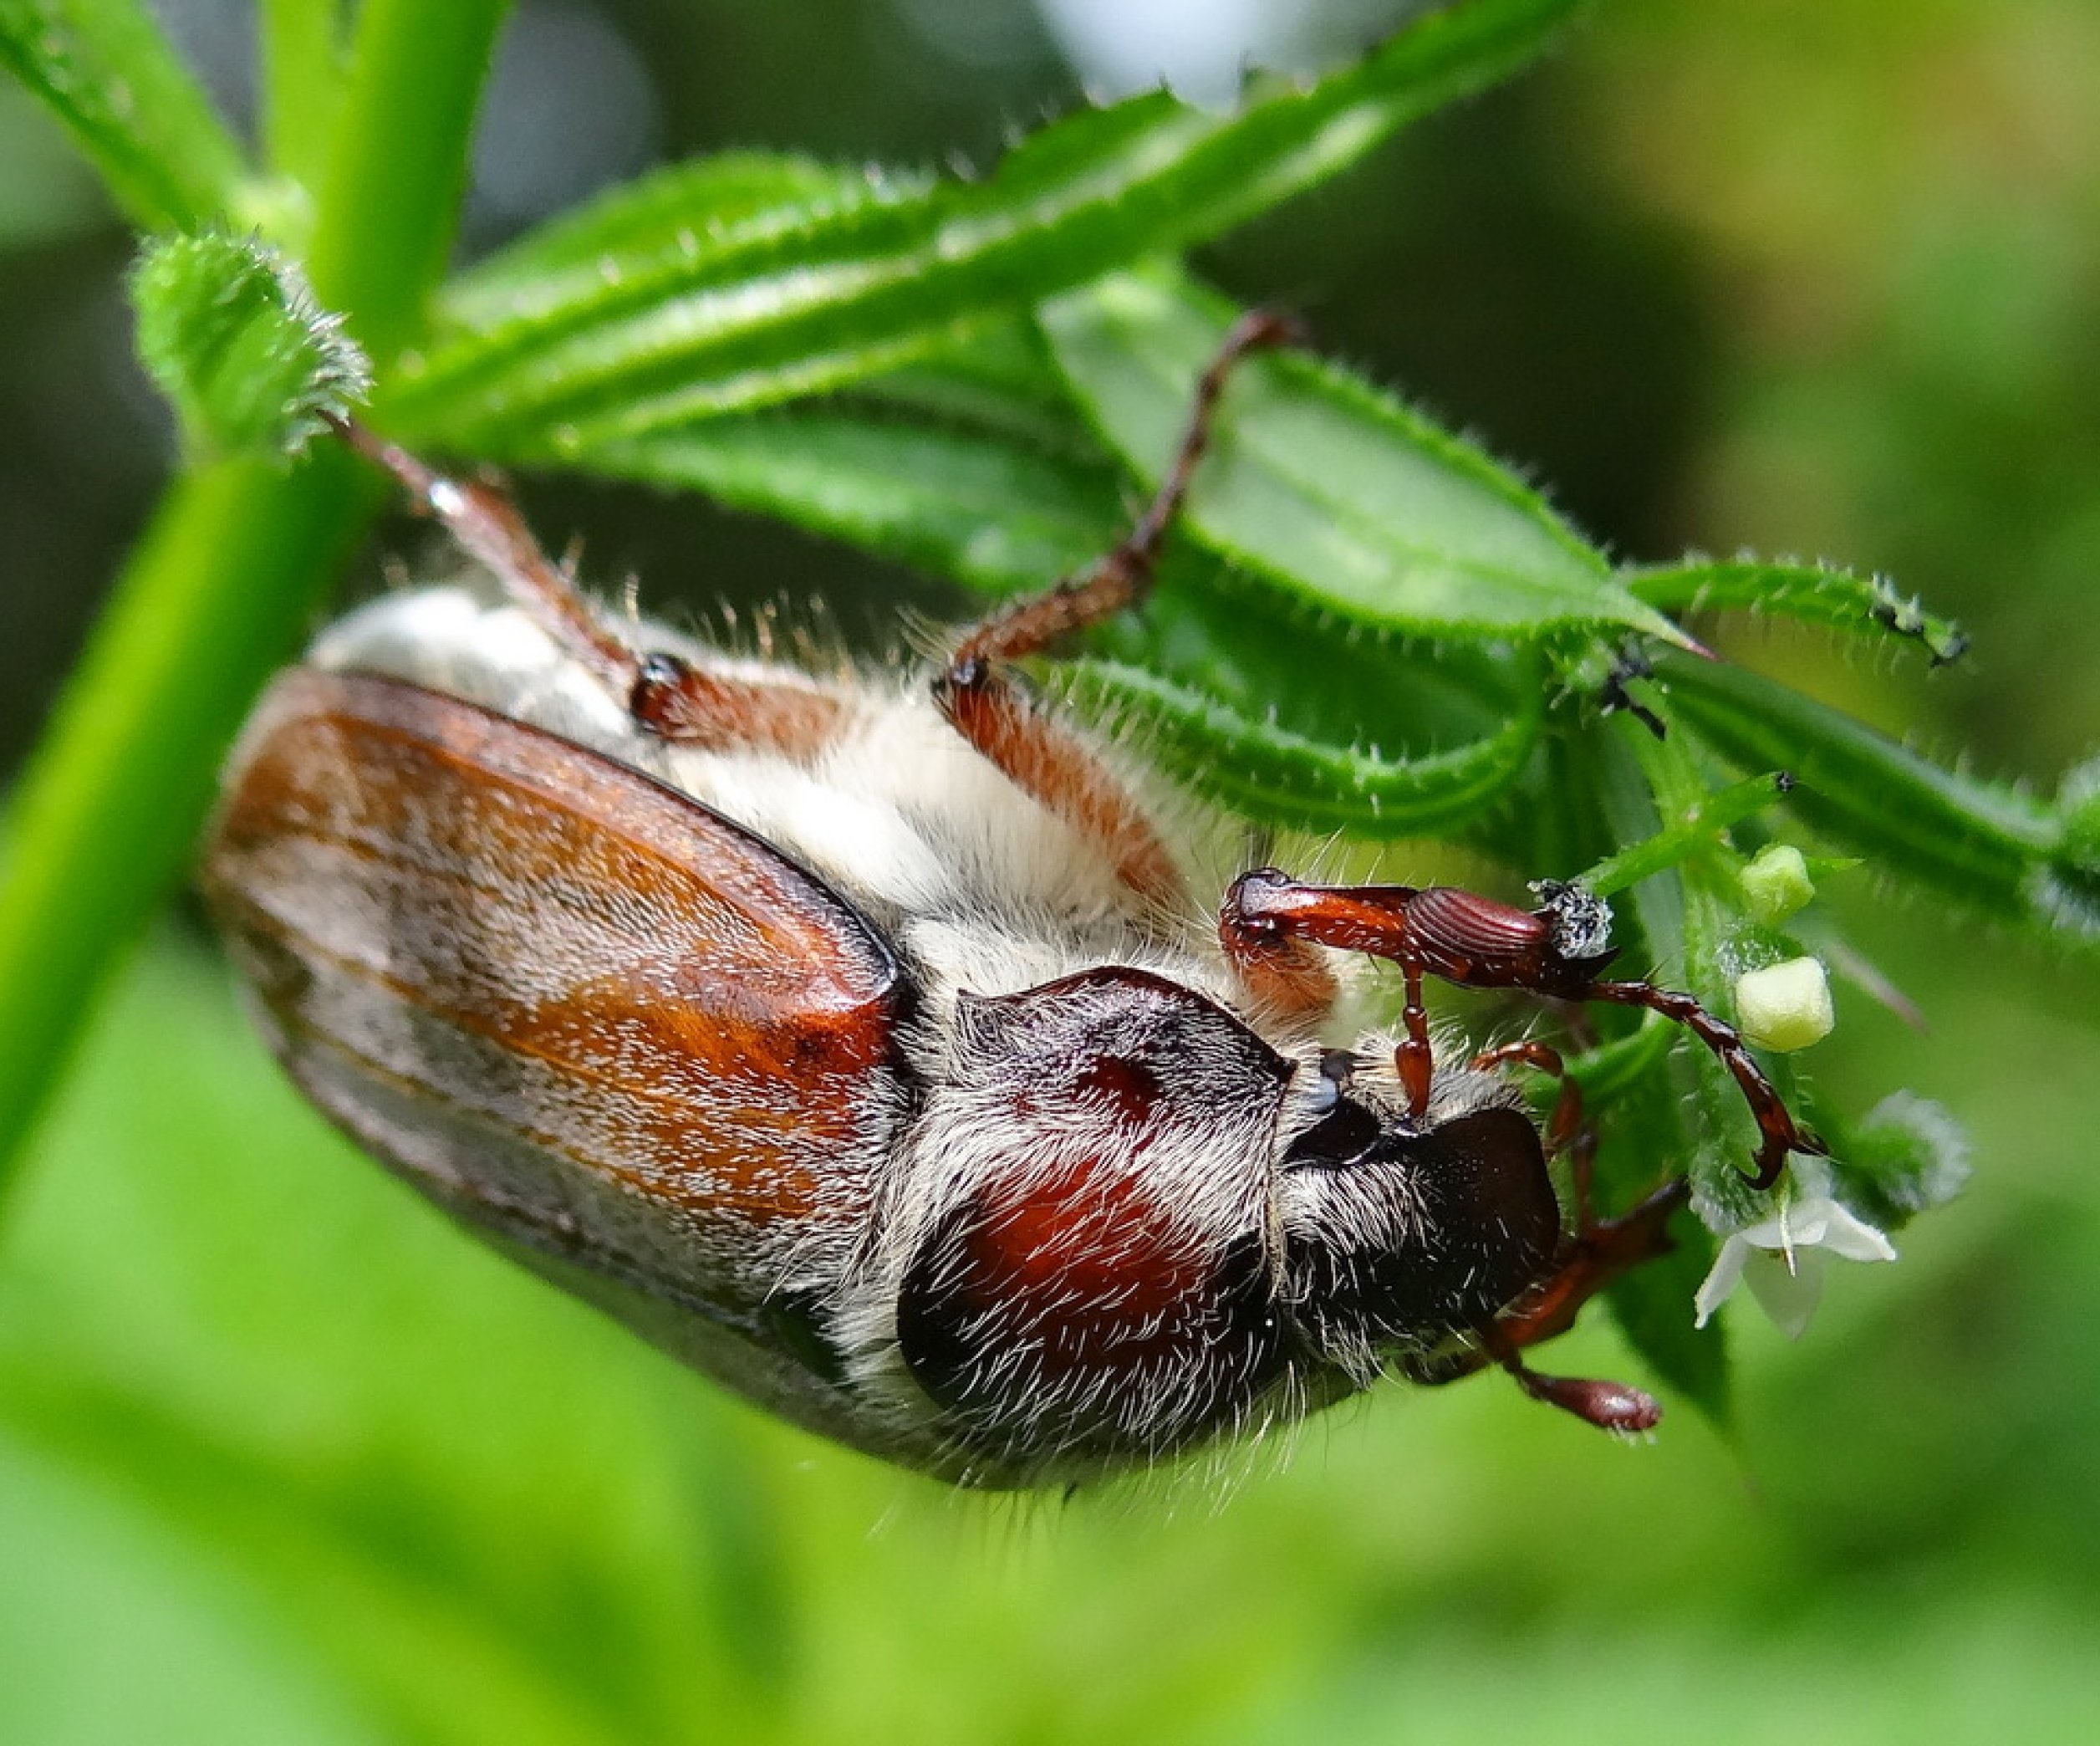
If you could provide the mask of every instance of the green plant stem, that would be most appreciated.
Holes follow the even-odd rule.
[[[1597,896],[1608,896],[1686,860],[1715,845],[1721,832],[1776,803],[1786,794],[1789,784],[1778,772],[1756,777],[1703,795],[1660,831],[1616,853],[1577,877],[1576,882]]]
[[[353,332],[381,370],[420,332],[426,299],[442,272],[454,228],[480,87],[510,0],[451,0],[436,7],[423,0],[368,0],[359,17],[348,85],[331,151],[306,268],[322,304],[345,313]]]
[[[343,44],[337,0],[263,0],[259,10],[262,100],[262,131],[266,160],[273,169],[313,188],[324,173],[337,105],[342,94]]]
[[[290,473],[261,462],[228,463],[177,480],[120,581],[111,605],[24,779],[11,817],[10,858],[0,876],[0,1188],[99,991],[191,852],[224,749],[262,682],[294,642],[384,490],[345,453],[326,448]],[[497,0],[428,8],[417,0],[372,0],[362,13],[315,232],[310,276],[325,303],[346,311],[360,336],[383,359],[412,340],[449,242],[477,91],[505,7]]]
[[[283,654],[280,613],[251,610],[258,597],[296,613],[308,610],[356,533],[370,493],[347,457],[327,452],[289,477],[259,462],[228,463],[179,481],[162,503],[23,784],[12,815],[12,850],[0,891],[0,984],[9,994],[0,1016],[0,1159],[26,1135],[99,988],[185,864],[213,788],[217,760],[248,705],[257,680]]]

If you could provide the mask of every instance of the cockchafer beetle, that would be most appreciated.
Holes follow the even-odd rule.
[[[1091,573],[994,613],[928,674],[826,674],[725,654],[590,605],[496,487],[450,479],[352,424],[339,433],[400,480],[488,574],[484,585],[426,588],[378,600],[333,628],[265,696],[234,753],[204,867],[206,891],[276,1053],[322,1110],[451,1213],[715,1378],[797,1423],[894,1462],[977,1487],[1066,1483],[1166,1458],[1224,1434],[1293,1420],[1391,1373],[1433,1383],[1500,1365],[1532,1393],[1609,1430],[1648,1429],[1659,1407],[1630,1386],[1538,1374],[1522,1358],[1623,1270],[1664,1251],[1681,1180],[1612,1220],[1588,1206],[1591,1136],[1558,1054],[1536,1040],[1439,1059],[1422,999],[1423,978],[1649,1007],[1690,1027],[1742,1085],[1762,1135],[1753,1180],[1768,1186],[1806,1137],[1733,1032],[1688,995],[1604,978],[1603,906],[1564,889],[1531,912],[1450,888],[1317,887],[1262,868],[1233,881],[1215,923],[1195,918],[1180,860],[1098,742],[1017,687],[1009,664],[1140,599],[1185,492],[1233,360],[1287,333],[1260,314],[1242,322],[1204,375],[1175,462],[1148,512]],[[1392,960],[1405,981],[1400,1034],[1335,1040],[1336,952]],[[1506,1070],[1519,1064],[1562,1075],[1560,1100],[1542,1134]],[[1572,1152],[1574,1205],[1563,1214],[1547,1161]]]

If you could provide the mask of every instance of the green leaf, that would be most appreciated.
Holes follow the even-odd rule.
[[[55,113],[102,176],[113,197],[135,226],[146,230],[195,229],[237,212],[247,171],[242,153],[145,10],[134,0],[0,0],[0,60]]]
[[[1621,579],[1634,595],[1658,609],[1679,615],[1695,611],[1741,609],[1772,613],[1860,635],[1892,635],[1913,640],[1924,646],[1934,666],[1955,661],[1966,651],[1969,639],[1953,621],[1926,613],[1916,598],[1904,595],[1884,575],[1863,576],[1831,567],[1738,560],[1698,563],[1622,571]]]
[[[1191,787],[1267,824],[1386,839],[1434,830],[1476,812],[1520,773],[1542,728],[1546,689],[1537,661],[1475,662],[1480,671],[1381,641],[1343,656],[1306,625],[1292,622],[1213,558],[1174,541],[1153,600],[1105,635],[1120,658],[1085,663],[1072,677],[1073,696],[1084,711],[1130,726]],[[1051,455],[998,432],[951,428],[836,404],[701,423],[593,450],[592,470],[662,485],[701,489],[741,508],[768,510],[874,551],[994,593],[1032,590],[1093,564],[1127,528],[1132,513],[1112,465]]]
[[[690,227],[669,242],[611,253],[512,289],[494,323],[440,342],[389,400],[385,422],[394,433],[508,460],[559,458],[706,414],[754,407],[867,377],[925,355],[965,325],[1080,283],[1134,258],[1211,236],[1343,167],[1397,125],[1497,78],[1533,53],[1572,8],[1572,0],[1476,0],[1422,19],[1351,67],[1302,90],[1267,91],[1233,116],[1211,115],[1160,94],[1073,116],[1025,140],[983,182],[875,187],[864,202],[813,203],[801,223],[711,239]]]
[[[1946,770],[1838,712],[1774,682],[1726,664],[1670,656],[1658,662],[1657,675],[1667,686],[1669,717],[1683,722],[1740,768],[1787,768],[1798,780],[1789,802],[1793,814],[1886,874],[1906,876],[1997,919],[2060,930],[2064,918],[2049,911],[2038,883],[2059,837],[2057,824],[2047,806],[2014,789]]]
[[[870,167],[853,170],[793,154],[732,151],[656,169],[586,202],[456,276],[445,288],[438,309],[444,327],[465,331],[485,329],[589,294],[605,273],[624,273],[634,262],[680,255],[699,248],[725,251],[807,225],[823,212],[925,194],[932,179]]]
[[[1186,519],[1194,534],[1229,560],[1327,613],[1375,629],[1477,636],[1538,634],[1564,625],[1623,625],[1681,643],[1681,632],[1615,583],[1604,562],[1520,484],[1474,450],[1343,371],[1300,355],[1251,357],[1231,377],[1228,407],[1191,491]],[[1041,315],[1058,361],[1111,445],[1146,479],[1156,482],[1175,453],[1200,373],[1216,352],[1236,311],[1183,279],[1160,272],[1117,277],[1047,304]]]
[[[966,339],[945,345],[919,361],[855,386],[854,398],[950,426],[957,426],[1028,447],[1097,465],[1107,474],[1119,472],[1073,403],[1066,381],[1051,358],[1046,341],[1031,315],[1020,314],[973,328]]]
[[[1264,824],[1312,831],[1341,830],[1370,841],[1429,835],[1473,815],[1514,781],[1537,743],[1543,719],[1542,689],[1534,687],[1498,729],[1474,742],[1442,751],[1415,754],[1332,745],[1292,732],[1272,717],[1261,721],[1150,671],[1107,661],[1082,662],[1071,674],[1071,689],[1083,709],[1134,728],[1138,740],[1194,789]]]
[[[281,459],[303,452],[310,439],[346,415],[370,391],[370,362],[344,332],[340,317],[319,309],[303,275],[273,249],[254,239],[208,233],[150,242],[133,270],[130,288],[137,314],[136,344],[145,368],[175,406],[193,453],[203,456],[266,455]]]
[[[833,405],[716,420],[593,449],[590,472],[663,486],[701,490],[733,507],[776,513],[802,525],[990,592],[1011,593],[1040,587],[1093,561],[1111,544],[1121,512],[1113,469],[1057,460],[1010,442]]]

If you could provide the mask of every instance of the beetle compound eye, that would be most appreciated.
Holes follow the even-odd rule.
[[[1378,1117],[1362,1104],[1338,1097],[1327,1113],[1297,1136],[1286,1150],[1282,1164],[1287,1170],[1312,1168],[1334,1169],[1345,1167],[1366,1157],[1380,1140],[1384,1130]]]
[[[953,1210],[925,1240],[908,1273],[898,1305],[898,1340],[905,1365],[925,1393],[965,1426],[972,1440],[999,1451],[1070,1454],[1127,1442],[1139,1427],[1164,1450],[1233,1418],[1275,1376],[1281,1361],[1279,1330],[1254,1244],[1219,1246],[1180,1224],[1136,1177],[1097,1164],[1067,1171],[1011,1194],[985,1194]]]

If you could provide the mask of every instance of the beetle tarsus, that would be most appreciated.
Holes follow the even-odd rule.
[[[1516,1360],[1505,1361],[1503,1366],[1531,1398],[1557,1407],[1600,1429],[1619,1435],[1637,1435],[1651,1431],[1660,1422],[1662,1409],[1659,1402],[1645,1391],[1628,1385],[1606,1380],[1556,1376],[1533,1371]]]

